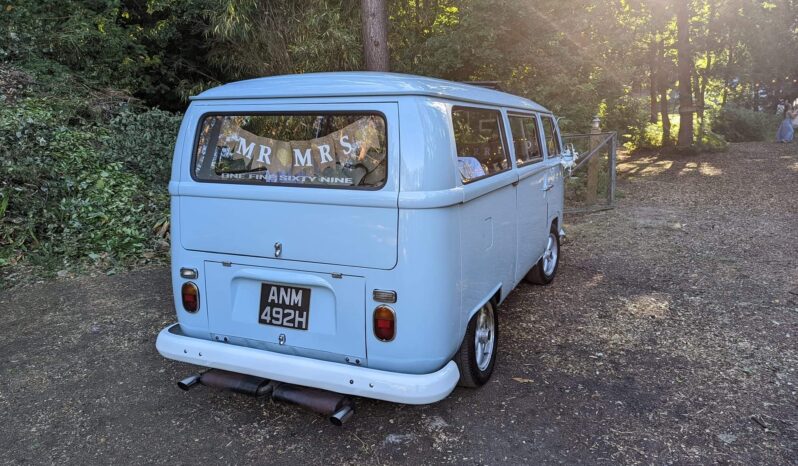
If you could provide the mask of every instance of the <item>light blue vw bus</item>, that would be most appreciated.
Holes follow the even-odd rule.
[[[347,72],[270,77],[223,85],[194,97],[184,117],[176,146],[170,185],[172,220],[172,275],[177,322],[160,332],[156,347],[164,357],[208,368],[242,379],[269,381],[402,403],[425,404],[444,399],[458,384],[473,387],[486,383],[494,368],[498,351],[500,313],[496,309],[521,280],[547,285],[557,273],[563,209],[563,176],[569,157],[564,156],[556,120],[550,111],[530,100],[477,86],[402,74]]]

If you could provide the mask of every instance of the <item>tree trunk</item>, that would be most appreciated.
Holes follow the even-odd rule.
[[[693,121],[694,110],[692,91],[693,62],[690,44],[690,0],[676,0],[677,47],[678,62],[679,98],[679,105],[680,121],[678,137],[678,147],[690,147],[693,143],[694,136]]]
[[[731,68],[734,62],[734,49],[731,42],[731,36],[729,39],[727,64],[724,73],[724,83],[721,100],[721,107],[725,108],[728,99],[729,87],[731,79]]]
[[[649,45],[649,71],[650,75],[649,86],[650,110],[650,123],[656,124],[658,120],[657,84],[659,59],[658,42],[654,39],[652,39]]]
[[[699,127],[698,138],[699,142],[703,141],[706,127],[705,119],[706,97],[706,92],[711,71],[712,73],[713,59],[711,51],[706,51],[706,67],[700,81],[698,96],[698,103],[699,107],[698,109],[700,125]]]
[[[388,20],[386,0],[361,0],[362,29],[365,67],[366,70],[373,71],[389,71],[389,53],[387,40],[388,36]]]
[[[663,84],[660,90],[660,113],[662,121],[662,146],[670,146],[672,142],[671,137],[671,126],[669,116],[668,91],[669,90],[667,84]]]
[[[662,146],[671,146],[671,128],[669,116],[669,108],[668,99],[669,83],[667,78],[667,74],[664,69],[664,61],[665,43],[663,38],[660,42],[658,58],[658,86],[660,94],[659,104],[660,106],[660,113],[662,121]]]

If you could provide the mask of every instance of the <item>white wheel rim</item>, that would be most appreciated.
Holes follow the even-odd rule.
[[[493,356],[495,344],[495,323],[492,308],[486,305],[478,312],[477,319],[475,337],[475,353],[477,366],[481,371],[485,371],[489,366]]]
[[[543,257],[543,270],[546,276],[552,275],[556,266],[558,257],[558,249],[557,240],[553,233],[550,233],[545,251]]]

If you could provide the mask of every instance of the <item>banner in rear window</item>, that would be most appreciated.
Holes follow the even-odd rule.
[[[194,161],[194,177],[201,181],[236,182],[251,184],[267,184],[327,187],[378,188],[384,185],[387,174],[387,153],[385,120],[380,114],[347,113],[308,114],[206,115],[202,121]]]

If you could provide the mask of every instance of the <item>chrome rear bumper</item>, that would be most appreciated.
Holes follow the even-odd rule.
[[[225,343],[184,336],[180,331],[179,324],[174,324],[160,331],[156,343],[157,351],[166,358],[201,366],[231,371],[298,385],[313,387],[340,393],[406,404],[427,404],[437,402],[449,395],[459,381],[459,372],[453,360],[437,371],[429,374],[406,374],[372,369],[302,357],[282,354]]]

